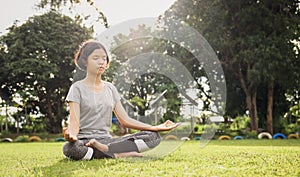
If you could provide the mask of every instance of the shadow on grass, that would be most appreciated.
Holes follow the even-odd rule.
[[[38,167],[34,168],[34,172],[40,175],[45,176],[73,176],[74,172],[83,167],[86,162],[82,161],[73,161],[65,158],[58,161],[54,164],[49,166],[42,167]]]
[[[95,159],[88,161],[84,160],[80,161],[76,161],[65,158],[62,159],[58,161],[54,164],[49,166],[41,167],[35,167],[33,170],[36,175],[41,176],[69,176],[67,177],[89,174],[93,174],[100,170],[110,170],[110,168],[117,165],[118,166],[123,166],[123,163],[127,163],[125,164],[132,163],[142,163],[148,161],[159,161],[163,159],[161,158],[154,157],[148,156],[146,156],[142,158],[133,158],[135,157],[130,158],[110,159]]]
[[[127,170],[123,167],[127,165],[132,165],[134,166],[140,163],[154,162],[158,162],[163,161],[164,157],[166,156],[175,150],[180,147],[183,142],[182,141],[178,142],[174,141],[163,141],[158,147],[143,153],[144,157],[143,158],[135,157],[116,159],[96,159],[88,161],[82,160],[84,161],[75,161],[59,156],[49,159],[50,165],[41,167],[42,165],[37,166],[30,169],[30,172],[32,172],[38,176],[81,176],[94,176],[94,174],[100,173],[111,174],[110,171],[120,171]]]

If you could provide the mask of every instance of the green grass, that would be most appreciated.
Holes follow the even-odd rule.
[[[0,143],[0,176],[84,176],[174,176],[267,176],[300,176],[300,140],[214,140],[209,142],[206,146],[201,147],[199,141],[190,141],[186,142],[173,152],[163,157],[157,158],[152,158],[148,156],[142,159],[130,158],[132,159],[109,159],[85,161],[72,161],[65,159],[62,153],[62,149],[63,143]]]

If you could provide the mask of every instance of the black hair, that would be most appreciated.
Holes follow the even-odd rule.
[[[74,61],[77,67],[82,70],[86,70],[86,66],[88,57],[94,50],[99,49],[103,49],[105,51],[107,58],[106,57],[108,65],[109,63],[109,58],[107,52],[105,48],[100,42],[93,40],[89,40],[81,44],[80,46],[77,52],[76,52]]]

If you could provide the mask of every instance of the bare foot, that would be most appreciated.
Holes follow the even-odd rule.
[[[94,139],[91,139],[86,145],[86,146],[91,147],[93,147],[99,150],[99,151],[106,152],[108,151],[108,146],[99,142]]]
[[[135,152],[137,151],[133,151],[131,152],[117,153],[113,154],[115,155],[115,158],[132,157],[143,157],[145,156],[141,153]]]

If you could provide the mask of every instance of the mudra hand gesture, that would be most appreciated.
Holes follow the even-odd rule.
[[[179,126],[181,124],[179,123],[175,123],[169,120],[167,120],[167,121],[159,125],[154,126],[152,127],[156,130],[154,131],[168,131],[173,129]]]

